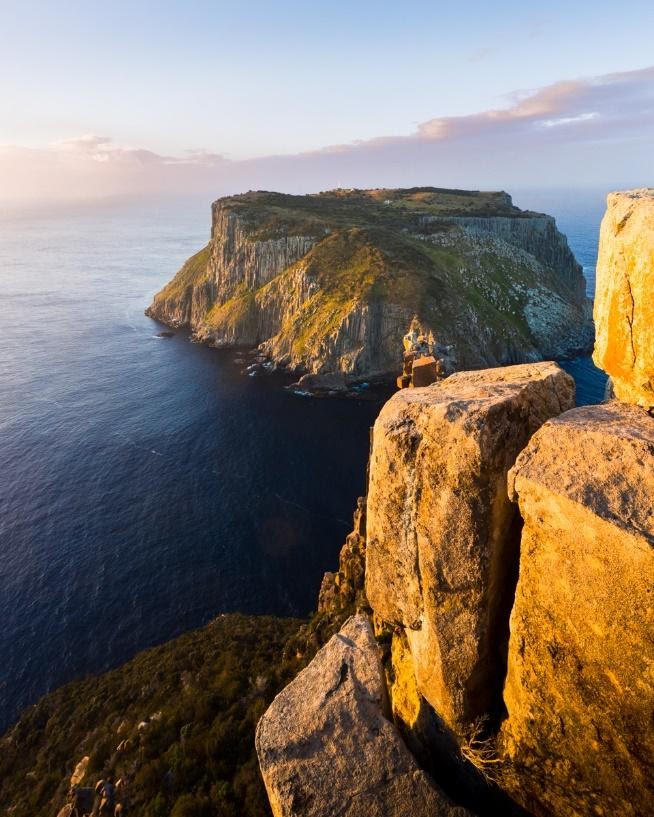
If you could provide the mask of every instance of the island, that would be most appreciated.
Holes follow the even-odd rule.
[[[425,187],[408,189],[334,190],[309,196],[254,191],[213,202],[211,236],[207,246],[191,257],[154,299],[145,314],[170,326],[188,328],[196,339],[214,346],[255,348],[271,369],[285,369],[305,378],[312,387],[325,383],[331,388],[363,380],[395,378],[403,368],[403,338],[409,331],[424,338],[443,372],[567,357],[592,348],[593,328],[582,270],[551,216],[517,209],[508,193],[453,190]]]

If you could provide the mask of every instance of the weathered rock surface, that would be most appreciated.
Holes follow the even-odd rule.
[[[415,387],[424,387],[430,385],[435,382],[438,378],[439,373],[438,369],[437,362],[433,356],[425,356],[414,361],[412,365],[412,385]]]
[[[507,194],[417,188],[409,190],[332,191],[314,196],[291,196],[260,191],[215,201],[209,245],[187,261],[171,282],[156,295],[146,314],[171,325],[190,327],[197,339],[219,346],[256,346],[278,366],[320,376],[338,373],[351,380],[394,376],[402,369],[402,338],[411,326],[436,337],[438,345],[448,349],[448,367],[471,368],[563,356],[593,343],[589,301],[584,296],[582,271],[551,217],[519,210]]]
[[[502,732],[503,749],[514,773],[506,778],[514,796],[539,815],[643,817],[654,813],[654,420],[642,409],[616,402],[572,410],[546,424],[532,439],[511,472],[509,483],[524,519],[519,578],[510,627],[508,673],[504,696],[509,715]]]
[[[507,496],[506,474],[527,441],[546,420],[574,406],[574,382],[553,362],[457,374],[425,389],[402,390],[387,402],[374,425],[367,512],[366,594],[374,612],[384,620],[405,629],[420,692],[451,728],[462,734],[475,718],[500,706],[508,635],[508,619],[517,575],[519,524],[516,509]]]
[[[597,336],[593,358],[596,364],[611,376],[614,392],[618,399],[650,408],[654,405],[654,189],[643,189],[609,194],[607,202],[608,207],[601,226],[597,273],[597,288],[594,310]]]
[[[87,772],[90,760],[90,756],[84,756],[77,764],[70,778],[70,782],[69,784],[71,789],[81,784]]]
[[[331,815],[343,817],[465,817],[469,812],[452,804],[425,773],[420,770],[395,727],[388,719],[388,702],[375,640],[367,617],[357,616],[350,619],[288,687],[277,696],[257,726],[256,743],[262,774],[275,817],[325,817]]]
[[[452,217],[452,221],[458,224],[471,233],[488,234],[535,257],[543,264],[558,269],[580,296],[585,294],[585,280],[577,274],[575,263],[571,263],[569,246],[565,237],[558,231],[554,217],[542,214],[534,214],[528,219],[515,219],[499,216],[493,217],[465,216]]]

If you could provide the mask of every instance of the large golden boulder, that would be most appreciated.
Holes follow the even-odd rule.
[[[548,419],[574,406],[574,382],[555,363],[538,363],[472,372],[461,372],[427,388],[402,390],[387,402],[375,423],[370,464],[366,565],[366,594],[376,616],[405,632],[419,691],[444,720],[457,733],[465,733],[475,719],[501,705],[501,689],[505,670],[508,620],[516,578],[520,529],[516,506],[507,498],[506,474],[533,433]]]
[[[503,753],[507,761],[507,780],[514,796],[537,815],[563,817],[597,815],[634,817],[654,814],[654,420],[642,408],[617,402],[572,410],[545,424],[521,454],[509,478],[510,491],[517,498],[524,523],[521,545],[519,579],[510,625],[508,672],[504,695],[509,715],[502,732]]]
[[[383,672],[375,639],[367,617],[359,615],[349,619],[341,630],[317,654],[309,665],[276,697],[257,725],[256,745],[261,771],[274,817],[406,817],[473,817],[467,809],[455,805],[419,767],[390,719]]]
[[[654,189],[643,189],[609,194],[608,207],[601,226],[594,314],[596,329],[596,340],[593,358],[596,364],[611,376],[615,395],[621,400],[649,408],[654,407]]]

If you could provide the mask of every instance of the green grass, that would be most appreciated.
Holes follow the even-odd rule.
[[[210,252],[210,245],[207,245],[187,260],[179,271],[171,281],[160,292],[157,297],[167,300],[179,299],[185,295],[190,287],[196,286],[209,279],[210,275],[208,267]]]
[[[206,315],[205,321],[208,327],[220,327],[223,331],[228,333],[240,327],[250,319],[256,321],[255,298],[255,292],[247,289],[242,284],[230,300],[220,304],[215,304]]]
[[[522,217],[528,214],[509,204],[505,193],[454,190],[425,187],[426,188],[361,190],[333,190],[313,195],[301,196],[260,191],[225,198],[216,203],[222,207],[237,212],[247,225],[250,237],[254,240],[265,240],[287,235],[306,235],[317,237],[324,235],[324,229],[379,226],[397,230],[414,225],[419,215],[498,215]]]
[[[304,303],[301,308],[280,330],[280,335],[287,335],[296,354],[306,355],[319,344],[323,338],[337,330],[343,319],[357,302],[363,299],[383,272],[385,261],[382,254],[361,230],[354,228],[331,234],[310,251],[301,262],[308,276],[316,285],[316,293]],[[289,286],[295,275],[295,268],[291,268],[266,286],[261,293],[262,300],[270,296],[272,290]]]

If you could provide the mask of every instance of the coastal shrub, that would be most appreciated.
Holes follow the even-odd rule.
[[[211,803],[208,797],[201,796],[190,794],[183,794],[177,799],[169,817],[213,817]]]
[[[24,712],[15,726],[0,739],[0,813],[20,817],[55,816],[66,802],[68,783],[74,767],[85,756],[91,757],[84,785],[92,785],[107,771],[125,780],[129,814],[146,817],[261,817],[271,814],[253,746],[256,723],[276,693],[294,676],[303,662],[297,655],[290,655],[284,647],[302,623],[298,620],[234,615],[222,615],[205,627],[142,653],[118,669],[63,686]]]

